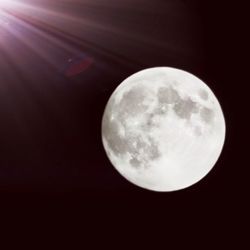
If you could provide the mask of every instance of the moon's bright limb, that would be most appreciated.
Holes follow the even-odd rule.
[[[157,191],[173,191],[189,187],[203,178],[214,166],[222,150],[225,138],[225,121],[221,107],[216,97],[208,86],[194,75],[184,71],[167,67],[158,67],[144,70],[132,75],[120,84],[111,96],[105,109],[102,124],[102,138],[104,147],[111,162],[121,175],[134,184],[147,189]]]

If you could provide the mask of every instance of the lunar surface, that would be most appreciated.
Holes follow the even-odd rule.
[[[143,70],[129,77],[119,85],[110,98],[105,109],[102,122],[102,141],[108,157],[113,165],[123,177],[132,183],[143,188],[156,191],[175,191],[191,186],[206,176],[216,163],[221,153],[225,137],[225,121],[221,107],[217,99],[209,87],[194,75],[184,71],[167,67],[161,67]]]

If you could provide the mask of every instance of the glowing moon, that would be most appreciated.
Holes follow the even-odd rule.
[[[217,99],[209,87],[194,75],[184,71],[167,67],[159,67],[144,70],[132,75],[119,85],[110,98],[105,109],[102,122],[102,139],[105,150],[111,162],[121,175],[134,184],[147,189],[157,191],[172,191],[182,189],[190,186],[202,179],[212,169],[221,153],[225,137],[225,121],[221,107]]]

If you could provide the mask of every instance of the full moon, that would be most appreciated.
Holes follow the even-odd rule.
[[[225,120],[220,104],[212,91],[205,83],[195,76],[185,71],[168,67],[157,67],[141,71],[129,77],[119,85],[111,96],[106,106],[102,121],[102,139],[105,150],[110,161],[120,174],[133,184],[149,190],[158,191],[174,191],[186,188],[196,183],[206,176],[216,163],[221,153],[225,138]]]

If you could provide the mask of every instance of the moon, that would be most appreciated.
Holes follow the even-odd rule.
[[[192,74],[182,70],[168,67],[157,67],[143,70],[130,76],[117,87],[111,96],[106,106],[102,121],[102,143],[109,159],[118,172],[130,182],[138,186],[149,190],[163,192],[174,191],[186,188],[196,183],[206,176],[216,163],[222,151],[225,138],[225,119],[219,102],[213,92],[204,82]]]

